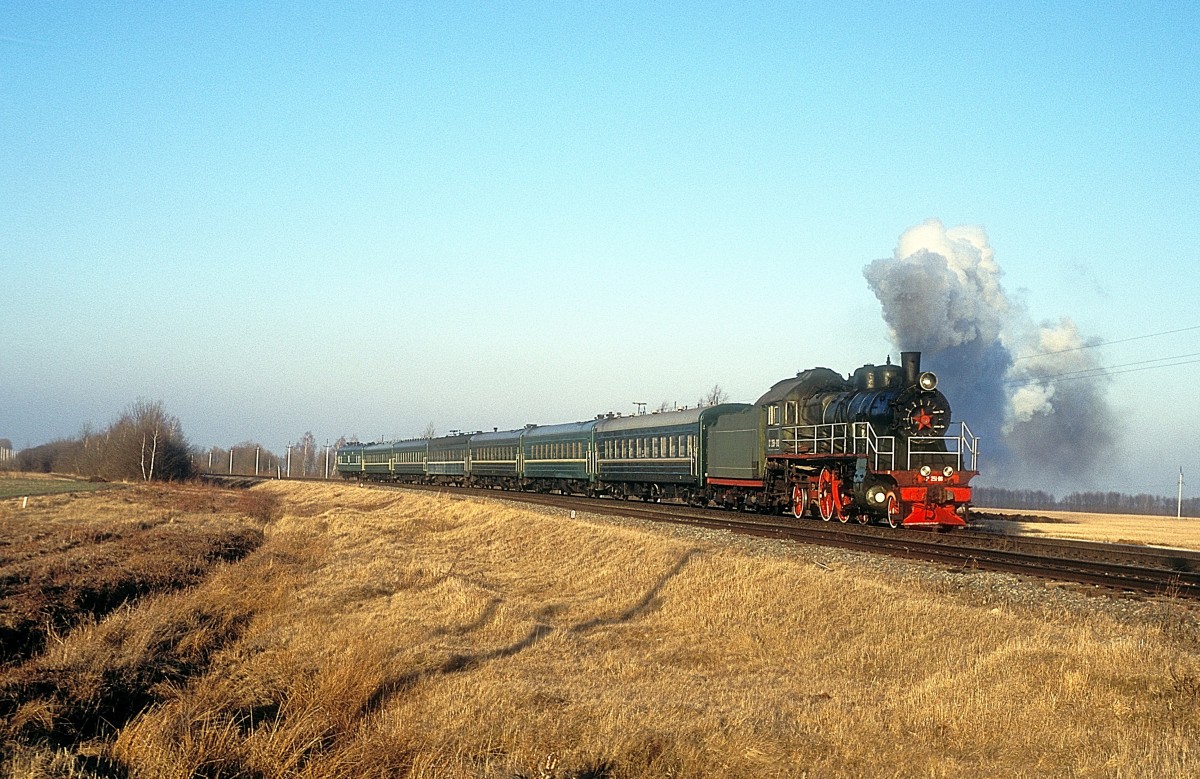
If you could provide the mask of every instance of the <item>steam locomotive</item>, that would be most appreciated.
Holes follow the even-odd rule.
[[[638,415],[603,414],[590,421],[371,444],[351,443],[337,450],[337,471],[349,479],[466,485],[655,501],[673,499],[691,504],[851,521],[938,527],[963,526],[971,498],[970,480],[976,475],[978,440],[962,422],[951,432],[951,408],[933,373],[920,371],[920,352],[902,352],[900,365],[865,365],[846,378],[826,367],[807,370],[777,383],[753,404],[734,403]]]

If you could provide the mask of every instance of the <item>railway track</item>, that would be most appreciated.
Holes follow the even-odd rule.
[[[843,524],[697,508],[680,505],[592,499],[575,496],[422,485],[395,485],[399,488],[476,497],[492,497],[595,514],[629,517],[875,553],[945,565],[957,569],[996,571],[1088,585],[1135,594],[1200,600],[1200,551],[1043,538],[1009,536],[971,530],[946,533]]]
[[[634,517],[653,521],[687,525],[874,553],[945,565],[951,568],[996,571],[1093,586],[1140,595],[1200,599],[1200,551],[1055,539],[1006,536],[977,531],[943,533],[822,522],[818,520],[743,514],[669,504],[645,504],[561,495],[417,486],[422,489],[481,497],[494,497],[597,514]]]

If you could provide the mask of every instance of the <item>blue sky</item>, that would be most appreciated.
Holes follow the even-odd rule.
[[[0,433],[21,448],[105,424],[137,397],[162,400],[196,446],[229,445],[250,437],[278,450],[310,429],[319,439],[416,436],[431,421],[441,430],[575,420],[642,401],[692,403],[715,383],[746,402],[794,371],[821,364],[845,373],[895,352],[862,268],[892,253],[902,232],[928,219],[985,227],[1007,291],[1037,321],[1070,317],[1085,336],[1105,341],[1199,325],[1193,251],[1200,226],[1200,13],[1194,3],[1080,4],[497,4],[174,4],[148,9],[125,4],[8,3],[0,21],[0,263]],[[1114,376],[1107,392],[1127,429],[1113,453],[1113,470],[1080,487],[1172,492],[1178,466],[1200,478],[1195,449],[1197,364]],[[1199,330],[1103,347],[1103,365],[1200,352]]]

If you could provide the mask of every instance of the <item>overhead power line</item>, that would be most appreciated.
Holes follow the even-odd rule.
[[[1033,377],[1005,382],[1006,385],[1016,387],[1044,383],[1049,384],[1074,380],[1097,378],[1155,369],[1200,363],[1200,353],[1187,354],[1111,366],[1103,366],[1047,376]],[[1126,368],[1123,370],[1114,370],[1119,368]]]
[[[1014,362],[1038,357],[1062,354],[1110,345],[1128,342],[1196,330],[1200,330],[1200,325],[1177,329],[1120,339],[1111,340],[1062,350],[1044,352],[1020,356],[1013,359]]]

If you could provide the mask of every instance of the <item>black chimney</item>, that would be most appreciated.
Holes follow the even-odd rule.
[[[906,351],[901,353],[901,362],[904,373],[905,386],[909,386],[916,384],[921,371],[920,362],[921,353],[918,351]]]

